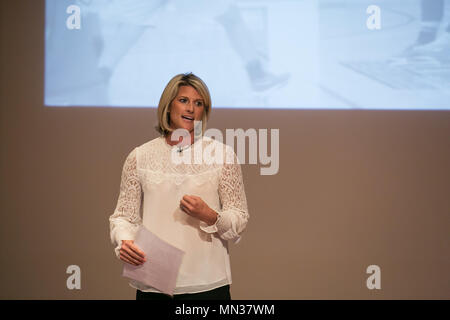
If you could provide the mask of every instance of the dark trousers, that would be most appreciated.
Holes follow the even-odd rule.
[[[161,293],[147,292],[143,292],[137,289],[136,296],[136,300],[231,300],[230,291],[230,285],[226,285],[209,291],[187,294],[176,294],[172,297],[168,295]]]

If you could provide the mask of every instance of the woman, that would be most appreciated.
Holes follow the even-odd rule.
[[[137,147],[130,152],[124,163],[117,207],[109,219],[111,240],[116,246],[116,254],[122,261],[137,266],[152,258],[152,252],[142,252],[133,242],[136,231],[141,224],[161,238],[185,252],[177,279],[173,299],[230,299],[229,286],[232,283],[228,250],[228,241],[237,242],[246,226],[249,216],[240,165],[234,152],[229,146],[203,135],[211,108],[211,100],[208,88],[201,79],[190,73],[178,75],[171,79],[162,93],[158,108],[158,130],[160,136]],[[171,299],[156,289],[130,279],[130,285],[137,289],[136,299]],[[198,161],[198,151],[203,151],[217,161],[205,161],[206,157]],[[199,126],[195,127],[196,122],[201,120],[200,135],[195,135]],[[174,156],[183,156],[184,161],[174,161]]]

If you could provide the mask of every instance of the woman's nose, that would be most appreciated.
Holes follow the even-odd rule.
[[[193,112],[194,108],[193,102],[190,102],[186,103],[186,111]]]

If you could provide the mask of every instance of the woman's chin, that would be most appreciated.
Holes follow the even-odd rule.
[[[178,128],[175,129],[183,129],[188,131],[191,132],[194,130],[194,126],[192,124],[188,124],[184,123],[182,124],[176,127]]]

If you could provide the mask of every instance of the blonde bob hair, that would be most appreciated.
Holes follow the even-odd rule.
[[[157,110],[158,122],[157,126],[155,127],[158,132],[164,136],[166,136],[171,132],[175,130],[171,128],[170,115],[169,111],[172,102],[176,97],[181,86],[191,86],[197,91],[204,101],[204,108],[202,118],[202,136],[205,131],[211,108],[211,99],[208,87],[206,85],[200,78],[192,73],[185,73],[183,74],[178,74],[171,79],[166,86],[161,96]]]

